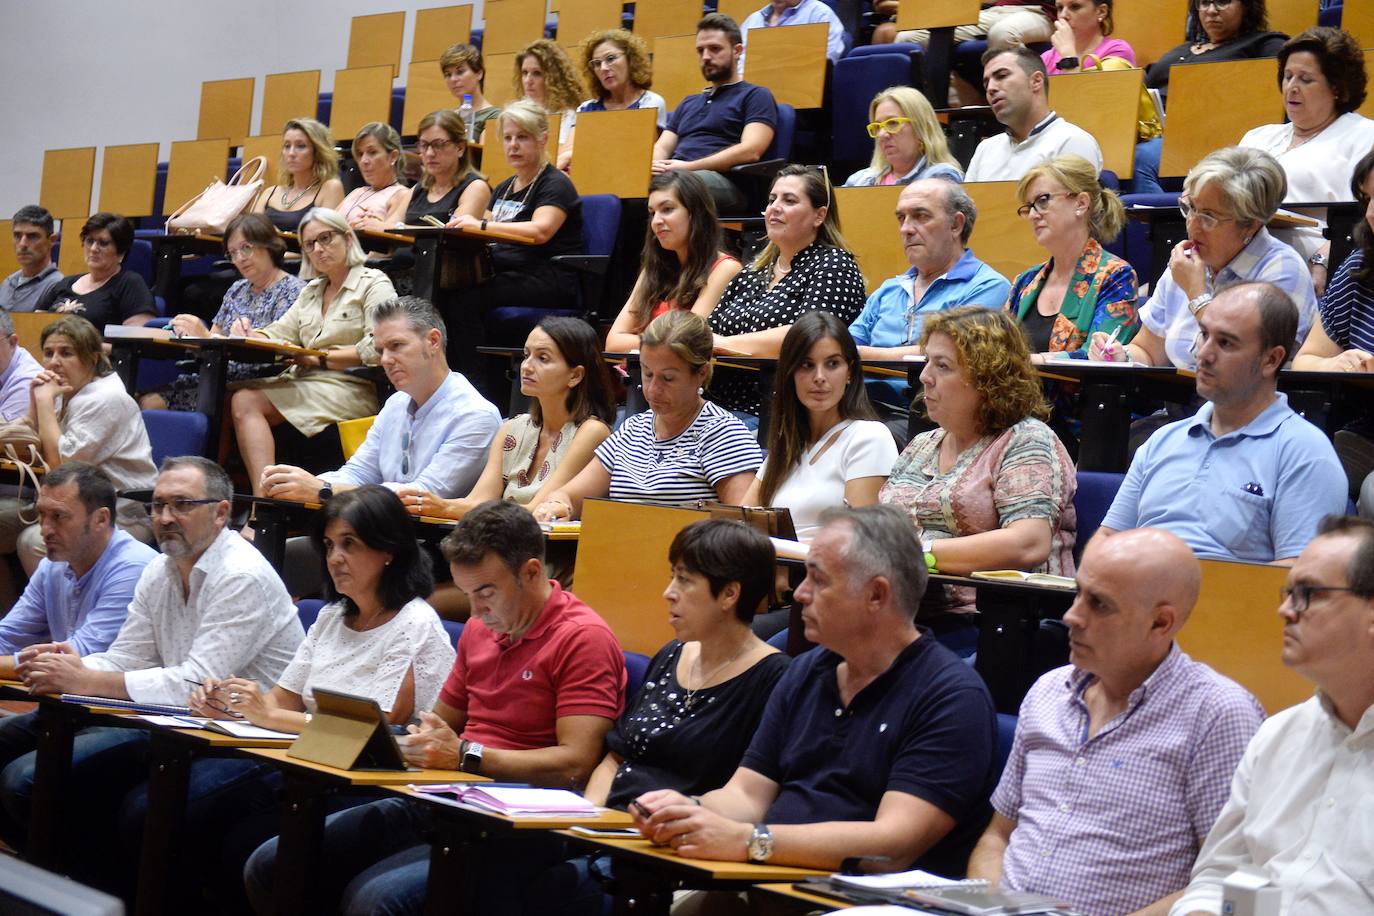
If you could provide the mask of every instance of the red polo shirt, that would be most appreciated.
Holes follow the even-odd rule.
[[[543,610],[529,630],[515,644],[474,617],[465,626],[457,648],[457,658],[439,697],[445,703],[468,714],[463,737],[498,749],[523,750],[550,747],[557,744],[555,723],[559,717],[585,715],[617,719],[624,705],[626,674],[623,651],[608,624],[584,603],[551,580],[552,592]]]

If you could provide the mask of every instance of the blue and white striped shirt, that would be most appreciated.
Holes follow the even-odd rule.
[[[694,421],[679,435],[661,441],[655,437],[653,411],[648,410],[631,417],[596,449],[596,457],[611,476],[609,495],[611,499],[672,505],[688,505],[700,500],[716,500],[715,484],[738,473],[754,473],[762,463],[762,454],[754,438],[734,415],[712,402],[705,402]]]
[[[1343,350],[1355,349],[1374,354],[1374,285],[1359,282],[1351,277],[1351,273],[1363,268],[1363,252],[1356,248],[1342,263],[1336,271],[1319,306],[1322,326],[1328,337]]]

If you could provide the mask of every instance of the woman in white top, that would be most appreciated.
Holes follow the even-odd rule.
[[[857,348],[844,323],[830,313],[818,311],[806,313],[794,323],[784,339],[779,357],[773,403],[773,421],[769,433],[768,454],[745,498],[745,505],[788,507],[799,539],[807,542],[818,528],[822,511],[843,505],[854,507],[874,504],[897,456],[894,439],[884,424],[879,421],[866,395]]]
[[[628,110],[651,108],[656,109],[656,127],[661,131],[666,125],[666,103],[663,97],[650,89],[652,82],[652,58],[646,41],[641,37],[623,29],[611,29],[592,33],[582,43],[579,50],[583,69],[583,80],[594,97],[581,103],[573,114],[564,118],[567,123],[566,142],[560,146],[557,163],[560,170],[568,171],[571,165],[576,115],[582,112]]]
[[[1353,200],[1350,181],[1356,162],[1374,147],[1374,122],[1356,112],[1365,99],[1367,78],[1361,45],[1347,33],[1336,28],[1312,27],[1286,42],[1278,53],[1278,79],[1288,119],[1285,123],[1264,125],[1248,131],[1238,145],[1261,149],[1273,156],[1283,168],[1288,182],[1285,200],[1297,203]],[[1273,234],[1298,250],[1309,263],[1318,295],[1325,289],[1330,244],[1316,227],[1308,229],[1280,230]],[[1324,220],[1325,209],[1303,211]]]
[[[352,153],[365,183],[347,195],[337,209],[352,228],[379,231],[388,229],[401,222],[410,196],[407,188],[400,178],[400,164],[403,156],[400,135],[390,125],[371,121],[359,130],[352,143]]]

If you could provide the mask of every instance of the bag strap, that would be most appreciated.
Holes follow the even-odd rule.
[[[20,504],[17,513],[19,520],[26,525],[36,524],[39,520],[36,505],[36,499],[39,488],[39,479],[33,465],[40,465],[45,473],[50,470],[40,451],[32,443],[28,443],[29,459],[21,458],[12,443],[6,443],[4,447],[4,456],[14,463],[19,472],[18,497]],[[32,518],[26,517],[23,494],[25,482],[31,483],[34,491],[34,503],[30,505],[28,511],[32,512]]]
[[[232,186],[251,183],[261,179],[267,168],[267,163],[265,157],[255,156],[244,162],[229,180],[227,185]],[[255,169],[252,178],[244,178],[244,172],[251,164]]]

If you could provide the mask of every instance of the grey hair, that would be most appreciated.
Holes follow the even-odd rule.
[[[303,240],[306,225],[313,222],[320,222],[332,230],[345,235],[347,249],[346,263],[349,268],[364,264],[366,257],[354,233],[343,216],[333,209],[318,207],[311,207],[300,221],[297,231],[298,237]],[[302,259],[298,276],[303,280],[313,280],[319,276],[302,243]]]
[[[891,588],[893,605],[914,619],[926,590],[928,575],[920,543],[910,520],[904,512],[894,506],[879,504],[854,508],[840,507],[825,510],[820,516],[821,526],[845,523],[852,534],[843,556],[851,583],[865,583],[880,576],[887,580]]]
[[[162,462],[158,470],[159,475],[185,467],[197,468],[202,474],[206,497],[220,501],[233,500],[233,486],[228,474],[220,465],[205,457],[188,455],[167,457]]]
[[[1271,219],[1286,196],[1288,187],[1285,172],[1273,156],[1260,150],[1243,147],[1226,147],[1208,154],[1190,170],[1184,182],[1184,191],[1191,197],[1213,182],[1228,202],[1236,219],[1262,227]]]
[[[966,247],[972,235],[977,215],[976,207],[971,197],[959,183],[943,179],[939,179],[945,183],[945,198],[946,208],[951,218],[955,212],[964,214],[965,222],[960,237],[961,243]]]
[[[0,336],[8,337],[16,332],[8,309],[0,309]]]
[[[441,336],[440,351],[447,352],[447,337],[446,326],[441,316],[432,303],[421,297],[408,295],[390,299],[379,304],[371,311],[371,322],[374,329],[382,322],[388,320],[404,320],[410,330],[418,336],[424,337],[430,330],[438,330]]]

